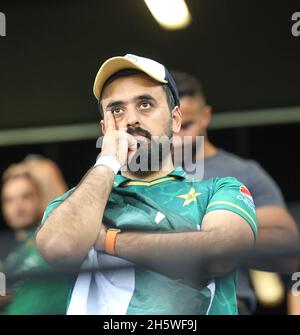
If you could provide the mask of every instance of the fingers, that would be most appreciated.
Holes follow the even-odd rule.
[[[106,132],[109,131],[111,131],[116,130],[116,126],[114,117],[111,111],[109,110],[107,111],[106,112]]]
[[[137,150],[137,144],[138,142],[135,137],[129,134],[127,134],[128,151],[127,156],[127,163],[129,164],[131,161]]]
[[[122,128],[117,130],[115,119],[113,114],[110,110],[106,112],[105,125],[106,123],[106,129],[102,145],[102,150],[101,154],[106,155],[115,156],[122,166],[127,162],[125,161],[130,161],[135,152],[136,154],[138,141],[135,137],[127,133],[126,128]]]
[[[127,137],[128,146],[128,150],[135,151],[137,150],[137,143],[138,143],[135,137],[131,135],[126,133]]]

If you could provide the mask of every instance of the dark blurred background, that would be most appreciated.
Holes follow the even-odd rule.
[[[298,192],[300,165],[299,155],[300,111],[300,37],[293,37],[291,15],[300,10],[300,1],[216,0],[192,0],[186,1],[193,18],[192,24],[184,30],[172,31],[163,30],[153,18],[143,1],[133,0],[115,0],[105,1],[95,0],[25,1],[1,0],[0,11],[5,13],[7,21],[7,37],[0,37],[0,174],[12,163],[18,162],[31,153],[41,154],[56,161],[61,169],[70,187],[75,185],[94,162],[97,154],[96,143],[99,117],[96,101],[91,91],[95,75],[101,63],[107,58],[128,53],[133,53],[156,59],[171,69],[184,70],[197,76],[203,84],[209,103],[214,107],[215,119],[211,126],[210,137],[215,144],[244,157],[257,159],[279,184],[292,211],[299,223],[300,196]],[[0,217],[0,229],[5,229],[3,221]]]

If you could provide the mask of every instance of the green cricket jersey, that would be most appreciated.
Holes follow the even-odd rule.
[[[52,277],[52,279],[49,279],[50,273],[54,274],[53,270],[43,259],[36,246],[35,239],[36,227],[28,230],[25,239],[19,243],[8,256],[5,262],[3,272],[8,276],[14,277],[19,276],[21,277],[13,284],[12,289],[14,298],[11,303],[2,310],[0,310],[0,314],[11,315],[16,315],[59,314],[66,314],[68,297],[70,285],[70,280],[66,279]],[[30,272],[42,273],[43,271],[47,271],[48,275],[46,279],[31,279]]]
[[[248,223],[252,230],[255,237],[257,233],[257,222],[254,204],[251,195],[245,186],[233,177],[217,178],[200,181],[188,181],[182,168],[177,168],[166,176],[152,181],[130,180],[120,174],[115,176],[114,184],[104,214],[103,222],[108,226],[116,228],[145,231],[192,231],[201,230],[201,222],[206,213],[221,209],[231,211],[243,217]],[[102,272],[96,272],[90,275],[86,273],[79,275],[75,284],[70,302],[68,314],[203,314],[237,314],[236,287],[236,275],[235,271],[221,278],[214,278],[204,287],[195,288],[188,285],[181,280],[175,280],[153,271],[133,267],[126,270],[114,270]],[[93,248],[87,257],[85,265],[99,266],[116,264],[121,265],[127,262],[117,257],[96,252]],[[45,213],[43,223],[48,216],[74,189],[72,189],[49,205]]]

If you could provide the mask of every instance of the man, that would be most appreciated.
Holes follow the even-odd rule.
[[[130,54],[123,57],[115,57],[108,60],[102,65],[96,77],[94,91],[101,113],[101,124],[103,135],[101,153],[94,167],[89,170],[78,186],[50,204],[46,210],[42,226],[37,235],[38,248],[48,262],[57,266],[82,266],[82,273],[77,277],[67,314],[237,314],[235,268],[240,259],[252,249],[257,231],[254,206],[248,206],[236,198],[243,187],[235,178],[214,179],[202,182],[188,182],[182,169],[174,169],[171,148],[163,154],[160,146],[180,130],[181,118],[177,89],[171,76],[164,66],[152,60]],[[146,159],[157,153],[159,158],[153,162]],[[143,168],[135,169],[133,163],[142,163]],[[152,169],[152,163],[158,163],[159,169]],[[105,271],[96,271],[100,266],[105,267]]]
[[[10,176],[21,173],[28,173],[35,179],[38,184],[40,193],[40,215],[42,216],[48,204],[60,195],[67,191],[67,186],[62,173],[60,169],[55,162],[49,159],[39,155],[34,154],[30,154],[25,157],[23,161],[11,165],[4,173],[2,177],[3,181]]]
[[[257,216],[259,224],[259,231],[255,249],[248,260],[248,266],[256,269],[269,271],[289,273],[297,270],[298,262],[287,258],[274,257],[272,252],[278,252],[281,248],[290,247],[294,244],[298,243],[298,232],[296,224],[287,210],[280,190],[276,183],[257,162],[250,160],[246,160],[217,147],[208,139],[207,132],[211,119],[212,107],[207,104],[203,89],[199,81],[194,77],[184,72],[174,71],[172,73],[179,91],[182,115],[182,124],[181,129],[178,135],[182,137],[188,136],[192,136],[194,144],[197,135],[201,135],[205,137],[204,146],[204,179],[216,177],[233,176],[245,184],[253,196],[256,208]],[[253,311],[255,307],[255,298],[254,293],[249,284],[245,270],[239,273],[239,285],[238,296],[242,299],[243,312],[249,313],[249,309]],[[193,171],[192,163],[197,157],[201,158],[202,152],[197,152],[195,145],[192,160],[186,163],[185,168],[190,177],[194,178],[203,177],[196,175]]]
[[[3,267],[0,271],[6,274],[8,282],[14,279],[10,286],[7,296],[0,298],[0,314],[12,315],[21,314],[65,314],[69,287],[69,280],[56,278],[53,271],[41,256],[36,247],[35,240],[35,235],[39,220],[39,209],[40,203],[38,186],[33,178],[28,174],[13,174],[5,179],[2,191],[2,204],[3,214],[8,226],[13,230],[16,241],[14,248],[10,252],[4,263]],[[43,272],[47,272],[47,279],[43,278],[31,278],[30,273],[37,272],[41,275]],[[52,274],[52,278],[48,279],[50,274]]]

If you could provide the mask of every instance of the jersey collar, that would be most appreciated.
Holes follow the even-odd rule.
[[[156,181],[157,180],[163,179],[170,176],[170,177],[174,177],[176,179],[186,179],[186,174],[182,167],[178,167],[165,176],[154,180],[155,181],[148,182],[141,180],[138,181],[148,183],[150,184]],[[133,180],[121,175],[120,170],[116,176],[115,175],[114,182],[114,187],[117,187],[125,183]],[[136,180],[134,180],[134,182],[139,182]]]

